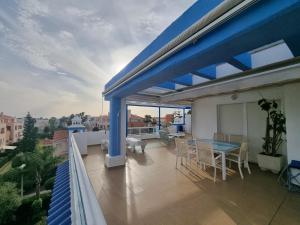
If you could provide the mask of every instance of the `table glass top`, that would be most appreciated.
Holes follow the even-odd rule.
[[[238,143],[232,143],[220,141],[216,141],[211,139],[197,139],[197,141],[208,143],[213,145],[213,149],[216,151],[225,152],[229,152],[239,148],[240,146],[240,144]],[[194,144],[195,142],[195,140],[189,140],[190,144]]]

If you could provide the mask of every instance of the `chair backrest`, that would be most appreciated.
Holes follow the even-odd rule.
[[[226,141],[226,137],[224,133],[220,133],[216,132],[218,133],[214,133],[213,140],[220,141]]]
[[[187,142],[187,140],[180,138],[175,138],[176,152],[177,156],[183,155],[183,154],[187,153],[188,149],[189,151],[189,146]]]
[[[243,142],[240,147],[239,156],[241,160],[247,160],[248,148],[248,144],[245,142]]]
[[[197,157],[197,161],[200,162],[210,165],[214,166],[215,164],[215,160],[213,150],[213,146],[211,144],[202,142],[200,141],[196,141]]]
[[[232,143],[240,143],[241,144],[244,140],[244,139],[243,135],[229,135],[229,142]]]

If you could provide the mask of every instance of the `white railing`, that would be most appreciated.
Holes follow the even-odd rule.
[[[154,127],[128,127],[127,130],[127,135],[131,137],[137,137],[143,139],[158,138],[159,136],[158,131],[158,127],[156,126]]]
[[[71,198],[72,224],[75,225],[106,225],[106,222],[99,204],[97,198],[87,174],[83,161],[76,142],[74,137],[72,134],[71,141],[71,146],[69,150],[70,170],[70,174]]]

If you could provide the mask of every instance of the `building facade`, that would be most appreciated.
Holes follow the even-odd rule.
[[[23,123],[18,121],[15,117],[10,116],[6,115],[2,112],[0,113],[1,129],[1,135],[2,139],[5,135],[5,144],[7,145],[12,144],[17,142],[23,138]],[[4,127],[5,125],[5,129]]]

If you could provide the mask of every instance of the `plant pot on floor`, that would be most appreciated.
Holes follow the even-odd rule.
[[[263,153],[259,153],[257,156],[258,164],[261,169],[261,170],[266,171],[264,170],[269,170],[276,174],[280,172],[282,168],[284,163],[284,159],[282,155],[273,156],[267,155]]]

